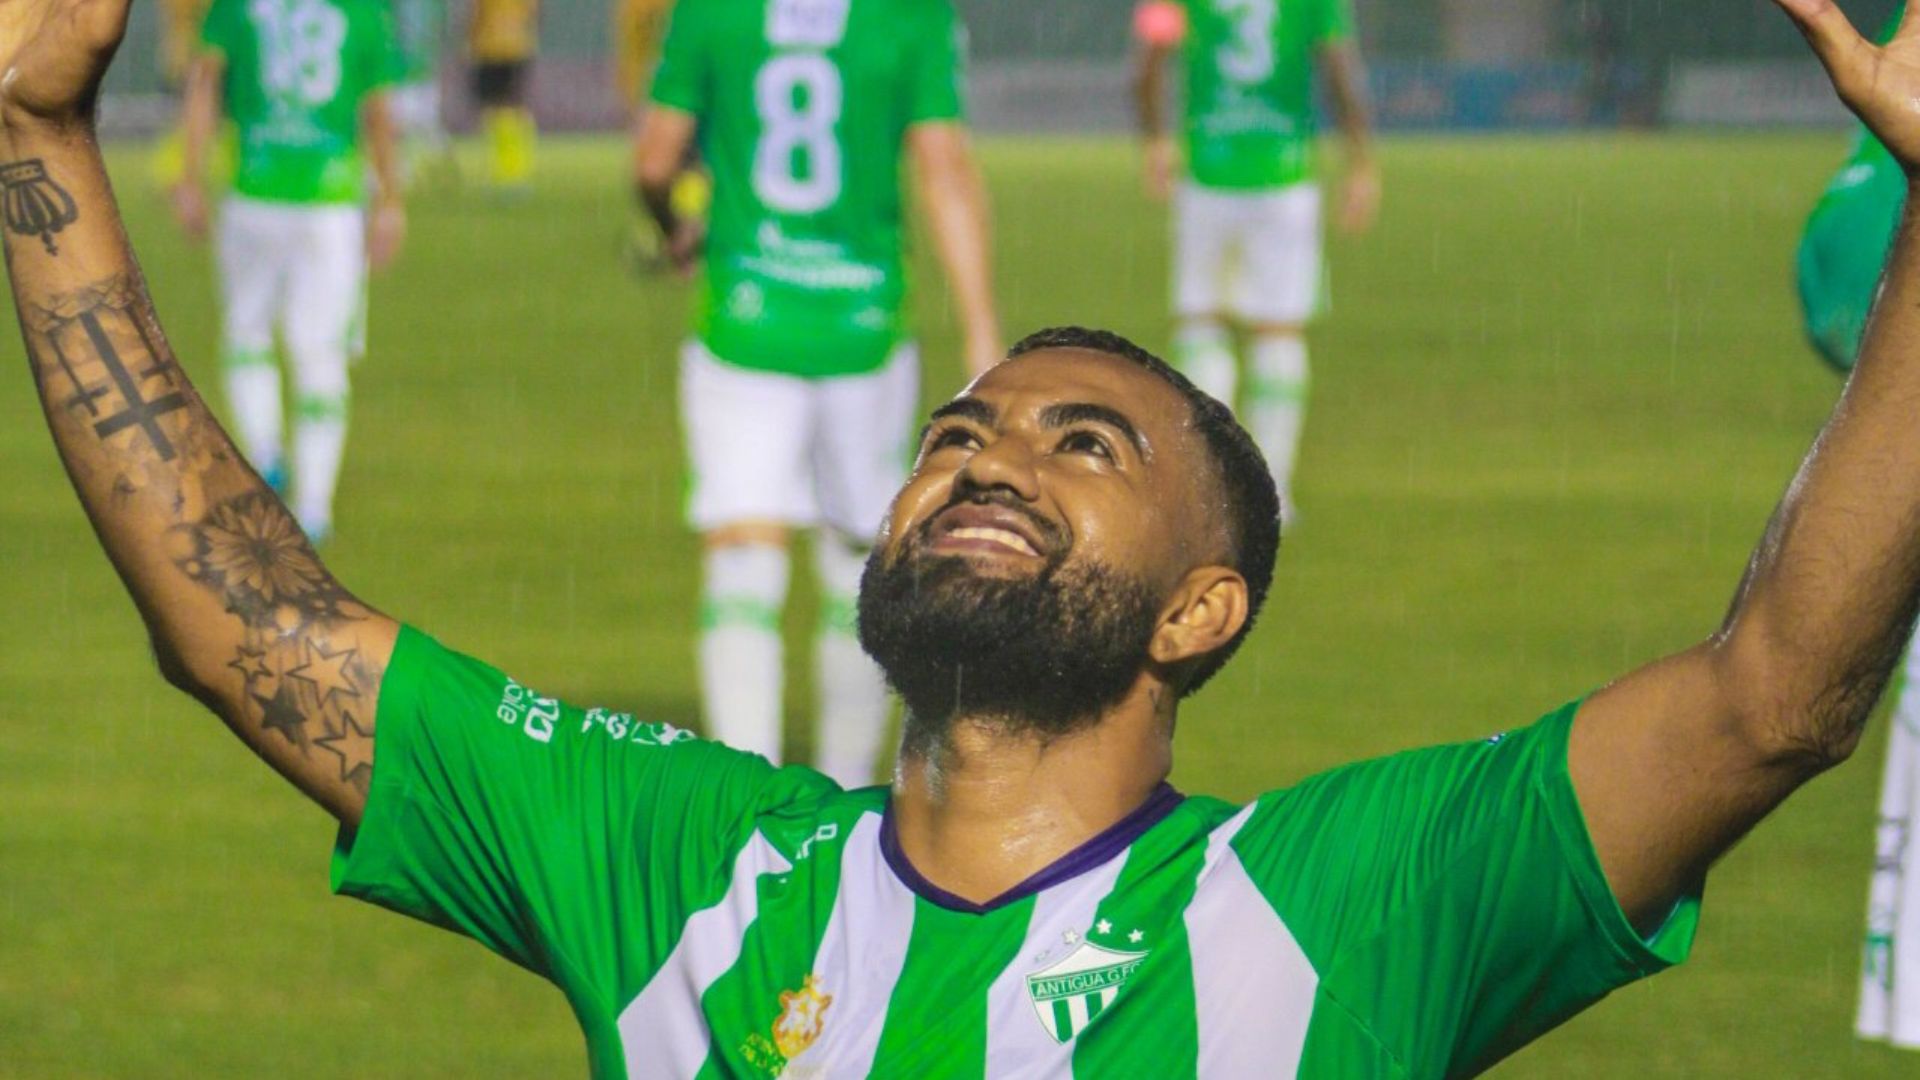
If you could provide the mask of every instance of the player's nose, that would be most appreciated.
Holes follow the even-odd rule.
[[[971,455],[955,475],[954,484],[955,495],[963,496],[999,490],[1010,494],[1027,503],[1039,499],[1039,481],[1036,456],[1024,439],[1002,435]]]

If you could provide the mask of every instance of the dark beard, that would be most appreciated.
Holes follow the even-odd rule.
[[[880,666],[906,706],[906,751],[913,752],[941,739],[958,715],[979,718],[1047,740],[1084,728],[1128,693],[1146,662],[1160,606],[1145,583],[1101,565],[1051,564],[1031,578],[1009,579],[980,575],[962,557],[906,554],[890,560],[876,547],[864,568],[858,602],[859,641]]]

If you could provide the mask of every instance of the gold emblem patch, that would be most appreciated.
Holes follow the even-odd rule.
[[[820,977],[809,973],[799,991],[782,991],[779,998],[783,1010],[772,1027],[774,1041],[781,1055],[789,1059],[797,1057],[813,1044],[823,1030],[825,1013],[834,998],[822,990]]]

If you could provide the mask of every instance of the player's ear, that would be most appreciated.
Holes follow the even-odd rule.
[[[1249,609],[1248,589],[1244,578],[1230,566],[1208,565],[1190,570],[1171,594],[1149,646],[1149,657],[1158,665],[1172,667],[1220,649],[1230,642],[1246,623]]]

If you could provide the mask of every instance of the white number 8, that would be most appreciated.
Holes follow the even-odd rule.
[[[776,55],[761,68],[755,79],[755,98],[763,130],[755,151],[753,181],[756,194],[768,208],[791,214],[815,213],[832,205],[841,193],[842,154],[834,130],[842,110],[842,83],[836,67],[824,56],[813,52]]]

